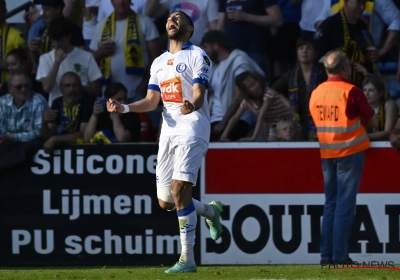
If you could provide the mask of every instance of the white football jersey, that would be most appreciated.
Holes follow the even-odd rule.
[[[193,98],[193,84],[198,83],[208,86],[209,76],[211,65],[211,61],[205,52],[200,48],[189,42],[182,47],[180,52],[173,54],[167,51],[153,61],[150,72],[151,76],[149,82],[148,89],[154,90],[160,92],[164,105],[163,112],[163,120],[161,136],[171,136],[182,135],[198,137],[204,139],[208,144],[210,135],[210,115],[206,92],[203,106],[192,113],[185,115],[181,114],[181,108],[185,100],[191,101]]]

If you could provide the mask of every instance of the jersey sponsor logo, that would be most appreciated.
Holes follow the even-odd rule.
[[[176,66],[176,71],[179,73],[183,73],[186,69],[187,68],[185,63],[182,62],[180,63]]]
[[[203,61],[203,63],[209,66],[211,66],[211,64],[209,58],[207,56],[203,56],[204,63]]]
[[[172,59],[174,58],[170,59],[167,61],[167,65],[173,65],[174,59]]]
[[[200,16],[200,11],[198,7],[194,4],[190,3],[181,3],[176,5],[175,5],[172,10],[174,12],[181,11],[187,14],[192,20],[194,23]]]
[[[161,84],[161,92],[162,98],[164,102],[170,102],[183,103],[182,85],[181,81],[179,77],[176,77],[171,79],[163,81]]]

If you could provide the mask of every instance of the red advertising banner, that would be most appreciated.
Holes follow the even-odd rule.
[[[266,143],[256,146],[252,144],[211,144],[205,160],[205,194],[242,194],[269,193],[273,194],[286,193],[323,193],[323,180],[320,155],[317,143],[290,143],[286,144]],[[387,142],[372,143],[371,148],[366,151],[365,158],[365,165],[359,193],[400,193],[399,179],[400,154],[394,151]]]

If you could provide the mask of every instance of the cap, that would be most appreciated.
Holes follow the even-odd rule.
[[[65,5],[64,0],[34,0],[34,4],[39,4],[45,6],[54,7],[62,7],[62,9]]]
[[[211,30],[204,34],[204,35],[202,39],[201,44],[206,43],[218,43],[223,47],[229,49],[234,48],[233,44],[231,43],[224,32],[217,30]]]

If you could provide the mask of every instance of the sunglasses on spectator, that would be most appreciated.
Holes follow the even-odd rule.
[[[77,83],[68,84],[68,83],[66,84],[62,84],[60,85],[66,88],[78,88],[82,85],[81,84]]]
[[[23,88],[30,89],[30,84],[28,83],[25,84],[13,85],[11,85],[11,86],[18,90],[22,90]]]

